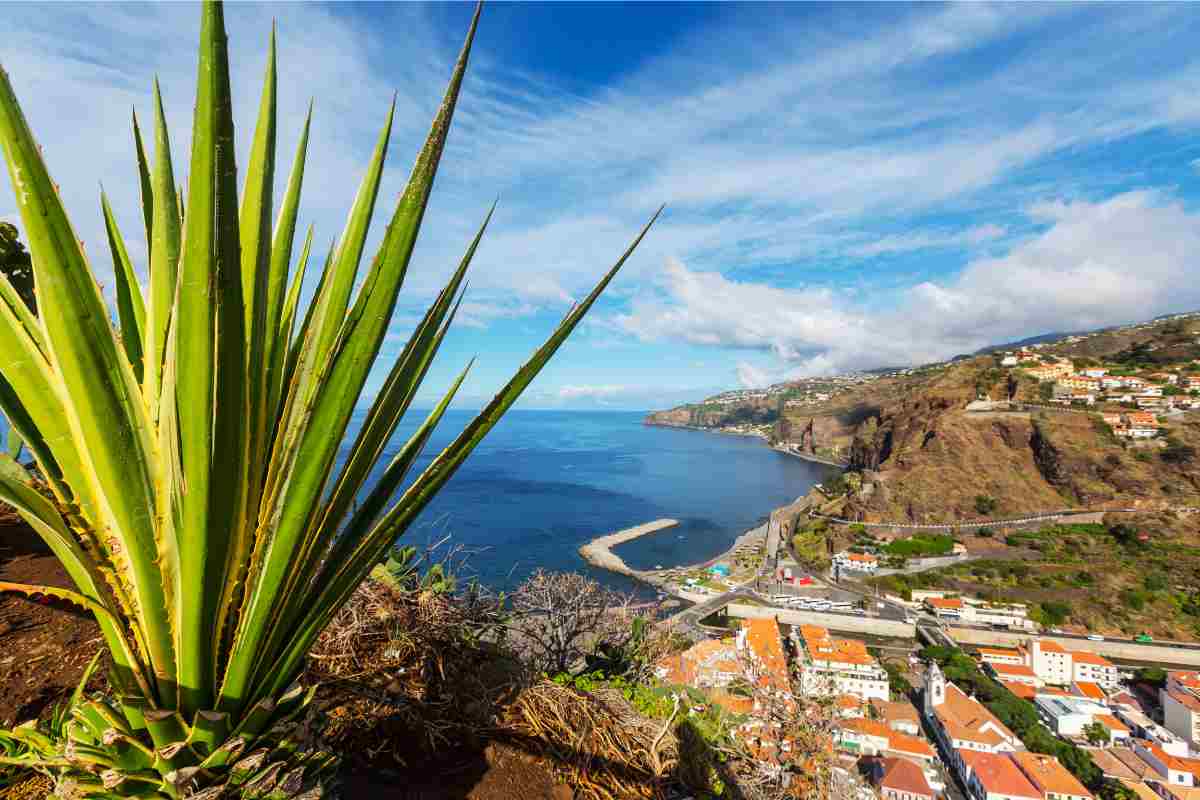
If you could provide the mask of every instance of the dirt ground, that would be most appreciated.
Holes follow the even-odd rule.
[[[0,594],[0,727],[7,727],[42,715],[71,694],[90,660],[103,646],[97,626],[88,615],[58,601],[42,602],[11,594]],[[493,743],[473,749],[447,753],[438,763],[413,764],[409,770],[372,770],[359,767],[349,769],[342,775],[341,797],[348,798],[366,797],[395,800],[571,800],[574,791],[556,781],[551,763],[507,744]],[[19,519],[0,508],[0,580],[71,587],[68,576],[34,532]],[[88,689],[104,688],[104,662]]]
[[[58,601],[38,602],[15,594],[0,594],[0,725],[9,726],[41,715],[73,691],[88,663],[102,646],[99,630],[90,616]],[[67,574],[33,531],[18,518],[0,510],[0,580],[32,584],[44,584],[73,588]],[[93,688],[103,684],[103,663],[94,680]]]

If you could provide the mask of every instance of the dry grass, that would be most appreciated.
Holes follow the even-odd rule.
[[[494,606],[468,604],[430,593],[397,593],[381,584],[367,580],[322,635],[312,653],[309,679],[320,683],[319,697],[329,721],[326,737],[357,766],[403,768],[455,747],[476,746],[483,732],[496,725],[499,710],[509,702],[522,685],[522,669],[502,649],[485,639],[494,621]]]
[[[503,738],[518,741],[553,760],[578,798],[589,800],[616,800],[620,798],[657,798],[665,796],[678,762],[678,743],[670,728],[675,716],[665,721],[650,720],[638,714],[617,691],[608,690],[587,694],[547,681],[543,681],[523,691],[508,710],[504,724],[497,734]]]

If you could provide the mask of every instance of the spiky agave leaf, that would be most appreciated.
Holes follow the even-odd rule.
[[[45,320],[36,319],[0,277],[0,407],[36,461],[47,493],[13,459],[0,455],[0,494],[46,539],[75,582],[75,590],[0,584],[0,590],[50,593],[95,611],[115,666],[113,699],[76,697],[52,762],[82,795],[136,794],[161,797],[232,792],[287,797],[312,789],[332,764],[305,722],[310,694],[293,685],[310,645],[339,607],[555,353],[633,251],[648,227],[478,417],[396,500],[399,489],[465,377],[465,369],[420,427],[384,468],[376,486],[366,485],[431,366],[462,300],[468,270],[492,211],[396,360],[341,466],[336,457],[391,320],[437,174],[480,16],[477,8],[444,98],[374,258],[360,271],[387,154],[393,111],[389,111],[344,229],[331,248],[307,308],[300,303],[313,236],[310,226],[296,265],[291,266],[312,111],[305,121],[278,216],[272,226],[277,136],[275,37],[272,29],[262,96],[241,198],[233,152],[232,104],[222,6],[206,2],[202,14],[200,58],[187,190],[177,189],[159,86],[154,84],[154,154],[148,159],[134,118],[138,186],[149,247],[147,286],[140,285],[107,197],[101,203],[117,280],[118,327],[114,325],[5,74],[0,70],[0,139],[25,225]]]

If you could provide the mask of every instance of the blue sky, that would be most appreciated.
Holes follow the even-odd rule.
[[[459,111],[411,273],[381,361],[398,352],[415,320],[453,267],[493,197],[500,208],[474,264],[470,295],[423,397],[433,398],[472,354],[481,358],[463,392],[463,405],[477,406],[495,391],[611,262],[661,202],[668,210],[586,323],[527,393],[526,407],[652,408],[791,377],[932,360],[1047,331],[1082,329],[1200,307],[1200,54],[1200,9],[1190,5],[558,4],[496,4],[485,11]],[[466,4],[233,5],[226,9],[242,162],[254,119],[270,21],[279,21],[281,162],[289,163],[310,96],[317,100],[301,221],[314,223],[323,248],[338,234],[394,91],[398,110],[374,237],[376,241],[438,102],[471,12]],[[98,206],[98,185],[108,190],[133,253],[143,253],[129,121],[131,106],[148,122],[152,76],[162,81],[179,176],[186,168],[199,14],[194,5],[55,5],[6,5],[7,34],[1,55],[102,283],[112,280]],[[16,220],[8,184],[0,188],[0,218]]]

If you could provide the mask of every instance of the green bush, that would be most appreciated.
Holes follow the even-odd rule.
[[[1146,603],[1146,595],[1142,592],[1130,589],[1121,590],[1120,597],[1123,604],[1134,611],[1139,611],[1143,609]]]
[[[1071,615],[1073,610],[1069,603],[1062,601],[1044,601],[1039,606],[1046,624],[1053,625],[1063,624]]]
[[[907,557],[923,557],[949,554],[953,550],[954,541],[951,536],[944,534],[930,536],[915,536],[904,539],[898,539],[888,544],[883,550],[889,554]]]
[[[1168,585],[1168,581],[1166,576],[1160,573],[1152,573],[1145,576],[1143,582],[1144,588],[1148,591],[1160,591],[1166,589]]]
[[[996,499],[990,495],[980,494],[975,497],[974,505],[976,512],[982,515],[991,515],[996,509],[998,504]]]

